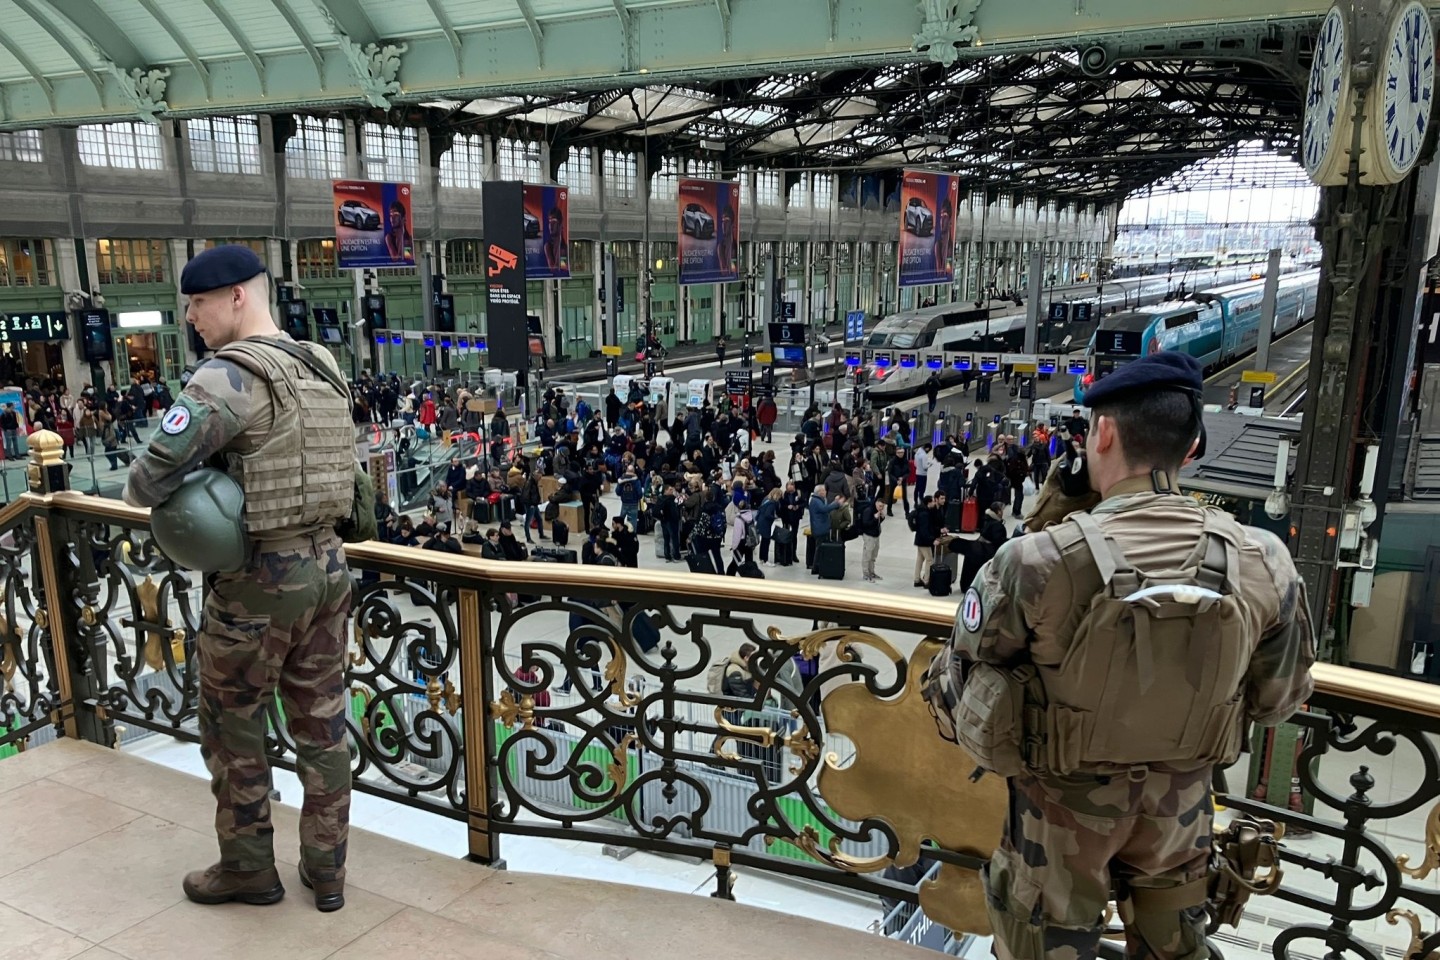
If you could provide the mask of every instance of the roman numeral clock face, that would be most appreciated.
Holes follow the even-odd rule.
[[[1336,175],[1343,183],[1344,165],[1341,159],[1346,153],[1349,125],[1349,56],[1346,19],[1340,9],[1332,8],[1323,23],[1317,39],[1306,94],[1305,113],[1302,128],[1302,158],[1307,172],[1317,184],[1331,185]]]
[[[1422,3],[1414,2],[1405,6],[1391,31],[1382,82],[1380,129],[1383,139],[1384,149],[1379,158],[1382,162],[1384,179],[1398,181],[1408,174],[1418,159],[1429,125],[1435,78],[1435,42],[1428,13]]]

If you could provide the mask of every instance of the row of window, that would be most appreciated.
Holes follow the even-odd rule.
[[[259,175],[262,171],[260,132],[255,115],[185,120],[193,169],[206,173]],[[82,125],[76,134],[81,162],[87,166],[156,171],[166,169],[160,126],[130,122]],[[287,174],[297,178],[326,180],[346,177],[348,152],[343,121],[297,115],[295,133],[286,143]],[[362,165],[367,178],[412,183],[420,179],[418,130],[366,122],[362,129]],[[446,188],[479,189],[486,178],[484,137],[457,135],[450,149],[441,156],[439,183]],[[537,144],[502,137],[496,142],[495,163],[500,179],[538,183],[546,180]],[[718,161],[666,157],[652,185],[652,199],[674,199],[680,177],[713,178],[720,176]],[[634,153],[603,150],[601,166],[608,196],[626,200],[637,196],[638,170]],[[834,175],[803,173],[789,200],[791,207],[825,209],[833,205],[837,191]],[[556,181],[580,195],[593,195],[595,188],[592,153],[585,149],[572,149],[557,170]],[[43,162],[43,147],[39,130],[0,133],[0,161]],[[755,201],[762,206],[780,207],[786,204],[783,171],[759,170],[755,178]],[[1020,208],[1033,215],[1039,210],[1037,201],[1028,197]],[[1014,209],[1013,199],[1001,197],[1000,213]],[[972,194],[972,205],[984,203],[983,194]]]
[[[169,245],[162,239],[98,239],[97,244],[98,285],[165,283],[169,278]],[[0,239],[0,287],[59,286],[52,240],[51,239]],[[296,243],[299,280],[341,278],[333,239],[308,239]],[[446,243],[446,272],[453,276],[484,276],[488,266],[482,239],[455,239]],[[639,243],[617,243],[613,248],[617,271],[622,275],[634,275],[639,267]],[[574,274],[589,275],[594,273],[593,245],[578,242],[571,247],[571,269]],[[653,258],[671,268],[678,253],[674,242],[656,241],[651,244]],[[987,261],[1022,253],[1021,244],[988,242],[984,255]],[[268,255],[264,239],[207,240],[206,248],[228,243],[248,246],[263,258]],[[803,255],[799,244],[785,243],[779,252],[787,264],[798,266]],[[1066,251],[1079,255],[1087,246],[1082,243],[1064,243],[1046,248],[1052,257]],[[815,245],[815,256],[825,259],[832,248],[823,243]],[[964,242],[962,259],[969,259],[971,244]],[[412,271],[396,270],[394,275],[413,275]],[[886,244],[886,256],[894,247]]]

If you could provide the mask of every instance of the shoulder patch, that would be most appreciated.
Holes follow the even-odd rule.
[[[960,607],[961,624],[968,633],[977,633],[981,626],[984,618],[983,604],[980,592],[972,586],[964,596]]]
[[[166,435],[178,435],[189,427],[191,420],[191,411],[186,407],[178,404],[171,407],[162,420],[161,429]]]

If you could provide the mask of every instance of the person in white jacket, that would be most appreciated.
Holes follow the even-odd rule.
[[[927,479],[926,488],[932,493],[939,490],[939,477],[945,465],[942,458],[934,454],[933,450],[925,449],[927,461],[924,475]],[[919,481],[919,469],[917,465],[917,484]]]
[[[936,461],[932,451],[932,443],[927,441],[918,447],[914,452],[913,459],[916,479],[915,484],[915,498],[917,502],[921,501],[925,495],[931,478],[931,467]],[[939,470],[937,466],[934,473],[934,477],[937,481]]]

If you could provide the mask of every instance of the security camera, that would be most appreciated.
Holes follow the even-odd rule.
[[[106,300],[104,296],[97,291],[92,293],[91,297],[93,305],[97,308],[103,308],[106,304]]]
[[[357,328],[361,326],[365,323],[365,317],[359,317],[351,323],[351,327]]]

